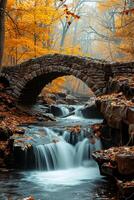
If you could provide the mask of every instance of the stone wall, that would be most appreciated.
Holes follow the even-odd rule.
[[[106,144],[110,143],[110,146],[117,146],[129,144],[133,144],[134,130],[134,76],[129,77],[117,76],[117,77],[110,80],[107,88],[109,93],[105,95],[103,95],[97,98],[96,103],[97,106],[99,110],[103,115],[105,120],[105,123],[103,127],[102,133],[105,145]]]

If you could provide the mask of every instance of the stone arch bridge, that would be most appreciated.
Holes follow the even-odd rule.
[[[3,67],[0,71],[0,81],[8,85],[11,90],[11,94],[17,99],[15,100],[27,104],[31,104],[36,101],[36,98],[43,88],[43,87],[54,79],[61,76],[68,75],[74,75],[75,77],[80,79],[89,86],[96,96],[106,93],[107,83],[110,77],[121,75],[130,75],[134,74],[134,62],[128,63],[109,63],[104,61],[93,59],[86,57],[69,56],[67,55],[53,54],[51,55],[47,55],[37,58],[29,60],[23,63],[19,64],[15,66],[9,66]]]

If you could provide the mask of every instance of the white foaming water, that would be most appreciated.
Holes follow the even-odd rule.
[[[30,182],[35,182],[47,191],[53,192],[54,191],[61,190],[65,187],[68,186],[72,186],[79,185],[90,180],[94,179],[99,179],[100,177],[98,168],[94,166],[95,167],[91,166],[90,168],[82,167],[73,168],[65,170],[58,170],[45,172],[33,171],[35,172],[26,173],[26,178],[23,180],[26,180]]]
[[[60,107],[62,112],[62,116],[65,116],[69,114],[69,109],[66,107],[62,107],[64,106]]]
[[[65,142],[59,141],[61,142],[47,144],[45,145],[38,145],[38,146],[34,148],[34,150],[36,161],[36,168],[40,170],[45,170],[45,169],[49,171],[49,170],[54,169],[64,169],[68,168],[73,167],[73,157],[74,151],[73,147],[69,144]],[[70,156],[71,155],[73,156]]]
[[[85,139],[81,142],[78,142],[76,145],[76,151],[75,160],[76,166],[82,166],[84,163],[84,161],[88,161],[89,160],[90,150],[89,140],[87,138]]]
[[[81,110],[83,107],[83,105],[78,105],[76,106],[75,107],[75,115],[79,117],[83,118],[83,116]]]
[[[60,104],[62,105],[58,105],[58,106],[61,110],[62,111],[62,115],[63,117],[69,115],[71,113],[73,114],[68,117],[75,117],[76,118],[77,117],[79,119],[83,118],[83,116],[81,112],[81,110],[83,107],[83,105],[71,105],[67,107],[67,106]],[[73,108],[75,110],[71,111],[69,110],[69,108]]]

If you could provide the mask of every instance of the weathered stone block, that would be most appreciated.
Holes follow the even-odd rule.
[[[126,120],[129,124],[133,124],[134,122],[134,108],[130,107],[129,106],[126,112]]]
[[[134,175],[134,155],[133,155],[129,153],[130,154],[124,153],[125,154],[121,153],[123,154],[118,154],[116,157],[118,168],[119,173],[123,175]]]

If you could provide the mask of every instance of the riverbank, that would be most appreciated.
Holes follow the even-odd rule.
[[[118,189],[119,199],[133,199],[134,197],[134,138],[134,77],[117,77],[110,80],[108,84],[107,90],[108,94],[97,98],[96,103],[98,109],[103,115],[105,120],[103,124],[93,127],[94,131],[94,134],[99,133],[103,144],[103,146],[106,150],[97,151],[96,153],[93,153],[93,157],[99,165],[100,172],[102,175],[114,178]]]

